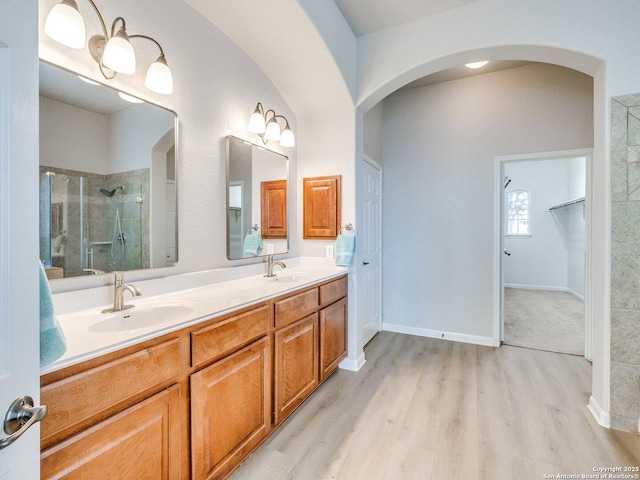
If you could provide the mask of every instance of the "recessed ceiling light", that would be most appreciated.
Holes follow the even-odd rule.
[[[467,63],[465,66],[472,69],[476,69],[480,68],[484,66],[489,62],[487,61],[478,61],[480,62]]]

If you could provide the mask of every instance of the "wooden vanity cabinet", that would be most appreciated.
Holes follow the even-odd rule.
[[[179,480],[181,476],[181,456],[180,385],[175,385],[143,401],[44,451],[41,457],[41,478],[93,479],[120,479]]]
[[[49,414],[41,424],[41,478],[134,479],[226,479],[273,431],[290,414],[334,371],[346,354],[347,322],[347,275],[340,278],[298,290],[115,352],[41,376],[41,403],[48,406]]]
[[[271,427],[270,409],[271,405],[271,386],[270,341],[269,337],[264,337],[241,350],[216,362],[191,376],[191,419],[192,479],[214,479],[223,478],[229,473],[269,434]]]
[[[320,323],[320,381],[324,381],[327,378],[337,369],[339,364],[347,356],[347,299],[343,298],[320,311],[319,317]]]
[[[316,389],[319,383],[318,366],[318,313],[313,314],[276,331],[274,335],[274,424],[277,425],[300,405],[304,399]]]
[[[348,282],[346,276],[288,296],[274,301],[274,408],[274,425],[278,425],[288,416],[332,373],[336,370],[340,362],[346,357],[347,348],[347,300]]]

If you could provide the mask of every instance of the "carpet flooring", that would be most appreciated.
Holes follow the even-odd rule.
[[[505,288],[504,303],[504,343],[510,345],[554,352],[578,355],[584,355],[585,327],[584,303],[566,292]]]

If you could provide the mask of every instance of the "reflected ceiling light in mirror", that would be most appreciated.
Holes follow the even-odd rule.
[[[138,98],[127,94],[123,92],[118,92],[119,97],[128,102],[133,103],[139,104],[144,103],[144,100]]]
[[[130,40],[136,38],[146,39],[154,43],[158,47],[160,54],[153,64],[148,69],[145,80],[145,85],[149,90],[162,94],[171,94],[173,90],[173,80],[171,71],[167,64],[163,49],[155,39],[145,35],[127,35],[125,19],[119,16],[113,21],[110,36],[107,30],[104,20],[93,0],[87,0],[93,8],[101,23],[103,34],[91,37],[89,41],[89,50],[92,57],[98,64],[101,74],[108,80],[114,78],[118,73],[127,74],[135,74],[136,66],[135,52]],[[85,23],[75,0],[63,0],[52,8],[47,17],[44,29],[46,34],[58,43],[73,48],[80,49],[84,48],[86,41]]]
[[[91,85],[97,86],[101,85],[100,83],[90,79],[81,75],[77,75],[77,79],[78,78],[84,82]]]
[[[484,66],[489,62],[487,61],[477,61],[479,62],[474,62],[465,64],[466,67],[472,69],[476,69],[480,68]]]
[[[281,146],[286,147],[291,147],[295,146],[295,138],[287,120],[283,115],[278,115],[272,108],[265,112],[261,103],[259,101],[249,119],[248,130],[253,133],[257,134],[265,145],[270,141],[279,141]],[[285,124],[284,129],[281,129],[278,118],[283,119]]]

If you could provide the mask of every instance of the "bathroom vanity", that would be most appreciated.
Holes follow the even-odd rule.
[[[348,280],[345,272],[334,273],[295,286],[295,274],[281,277],[280,293],[221,312],[211,311],[193,323],[128,346],[45,373],[41,378],[41,401],[50,411],[41,426],[41,478],[59,478],[69,475],[78,478],[220,479],[228,476],[324,381],[334,372],[346,354],[347,330]],[[203,289],[200,295],[211,295],[215,290]],[[286,281],[293,285],[282,289]]]

